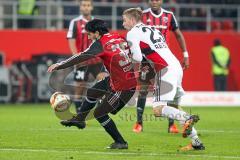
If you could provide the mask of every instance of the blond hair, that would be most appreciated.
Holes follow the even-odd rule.
[[[128,8],[130,9],[126,9],[123,13],[123,15],[125,15],[130,18],[133,18],[137,21],[141,21],[142,19],[142,12],[141,8]]]

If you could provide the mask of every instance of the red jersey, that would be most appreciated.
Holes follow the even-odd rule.
[[[110,85],[112,89],[112,90],[116,91],[129,90],[136,87],[137,84],[133,68],[132,69],[132,64],[130,56],[130,50],[125,39],[117,34],[113,34],[107,33],[109,34],[104,34],[101,38],[95,41],[91,44],[87,50],[78,55],[74,55],[68,59],[64,61],[62,61],[57,69],[61,69],[66,68],[75,64],[77,64],[87,60],[92,59],[97,57],[101,59],[104,65],[108,71],[110,76]]]
[[[69,27],[68,33],[67,34],[67,38],[70,39],[76,39],[76,43],[77,51],[78,53],[83,51],[89,47],[89,46],[92,42],[88,37],[88,35],[85,29],[85,26],[88,21],[81,15],[80,16],[72,20],[71,21]]]
[[[159,29],[162,34],[164,37],[166,41],[167,45],[169,45],[170,33],[171,29],[173,31],[177,29],[178,28],[178,24],[174,15],[173,12],[168,11],[162,8],[160,14],[157,15],[152,12],[151,8],[149,8],[143,11],[143,15],[142,20],[144,24],[153,26],[158,29]]]
[[[128,90],[135,87],[137,85],[133,69],[132,68],[132,64],[130,56],[130,51],[126,41],[124,38],[116,34],[106,34],[100,38],[99,40],[103,47],[104,45],[103,52],[99,54],[99,56],[103,61],[103,62],[110,74],[111,84],[112,89],[115,90]]]

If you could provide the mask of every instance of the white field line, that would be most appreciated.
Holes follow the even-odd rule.
[[[197,154],[186,154],[186,152],[183,154],[175,154],[155,153],[149,153],[139,152],[141,153],[133,152],[116,152],[108,151],[110,152],[87,151],[83,152],[75,150],[64,150],[46,149],[27,149],[21,148],[23,149],[13,148],[0,148],[0,152],[37,152],[56,153],[61,153],[66,152],[79,153],[87,155],[94,155],[92,154],[101,155],[121,155],[144,156],[148,157],[159,156],[170,156],[174,157],[178,156],[183,157],[188,157],[197,158],[199,157],[204,158],[229,159],[240,159],[240,156],[223,156],[219,155]]]
[[[99,154],[106,155],[134,155],[138,156],[136,155],[143,156],[172,156],[177,157],[175,156],[188,157],[193,157],[198,158],[196,157],[207,158],[215,158],[220,159],[218,158],[229,159],[240,159],[240,156],[224,156],[214,155],[200,154],[202,155],[194,154],[176,154],[172,153],[174,154],[168,153],[170,154],[160,153],[148,153],[140,152],[142,153],[132,152],[127,152],[129,153],[121,152],[102,152],[91,151],[87,152],[84,153],[93,154],[101,155]]]
[[[81,131],[81,132],[86,130],[87,131],[104,131],[104,129],[100,127],[98,128],[90,128],[90,127],[83,130],[81,130],[74,128],[51,128],[39,129],[35,128],[21,129],[2,129],[2,131],[13,131],[11,130],[17,131],[15,130],[20,131],[25,131],[23,130],[28,131],[66,131],[77,132]],[[197,132],[204,133],[224,133],[222,134],[227,133],[227,134],[234,133],[240,133],[240,130],[211,130],[205,129],[201,129],[196,131],[199,131]],[[154,130],[156,131],[150,130],[146,130],[145,133],[154,133],[159,132],[159,133],[163,132],[160,130],[158,131]]]
[[[83,131],[85,130],[81,130],[73,128],[60,128],[56,129],[52,128],[53,129],[48,128],[44,129],[38,129],[28,128],[30,129],[26,129],[26,130],[33,131],[71,131],[76,132]],[[240,133],[240,130],[211,130],[205,129],[196,130],[199,132],[204,133]],[[89,128],[91,127],[84,129],[87,131],[104,131],[104,129],[102,128]],[[149,132],[150,133],[157,132],[161,133],[162,132],[161,130],[157,131],[156,130],[154,131],[150,130],[146,130],[145,133]],[[9,130],[13,130],[11,129],[6,129],[7,131]],[[19,129],[21,130],[25,130],[25,129]],[[16,130],[15,128],[14,130]]]
[[[200,129],[202,130],[196,130],[199,132],[214,133],[240,133],[240,130],[210,130]]]

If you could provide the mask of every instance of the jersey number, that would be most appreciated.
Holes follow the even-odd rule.
[[[153,44],[155,44],[159,42],[165,42],[165,39],[162,37],[160,32],[158,32],[159,34],[159,38],[155,39],[154,37],[154,33],[155,29],[154,27],[149,28],[151,27],[142,27],[142,31],[145,32],[147,32],[148,29],[150,32],[150,39]]]
[[[131,70],[131,58],[129,56],[129,51],[127,42],[122,42],[119,44],[113,44],[112,47],[112,51],[114,52],[118,50],[120,57],[121,55],[122,60],[119,60],[119,66],[121,66],[122,67],[124,72],[129,72],[127,71]]]

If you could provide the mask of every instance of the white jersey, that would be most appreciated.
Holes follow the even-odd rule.
[[[133,59],[136,61],[142,61],[142,56],[144,56],[149,60],[150,60],[154,63],[156,71],[158,71],[167,66],[170,67],[181,67],[180,63],[174,55],[170,50],[167,45],[164,38],[159,30],[158,31],[155,27],[146,25],[142,23],[140,23],[136,25],[127,33],[127,40],[129,43],[131,51],[133,55]]]
[[[182,87],[182,81],[183,71],[181,66],[178,60],[170,50],[167,45],[164,38],[160,32],[155,28],[151,26],[146,25],[142,23],[139,23],[132,28],[127,34],[127,39],[129,43],[131,51],[133,55],[133,59],[136,61],[141,62],[144,56],[148,60],[152,61],[156,72],[154,88],[154,96],[155,96],[154,100],[153,107],[158,106],[161,104],[167,105],[167,102],[170,102],[174,104],[178,104],[181,96],[185,93]]]

